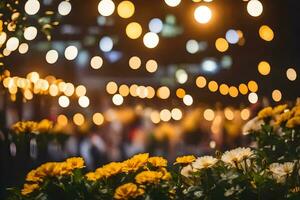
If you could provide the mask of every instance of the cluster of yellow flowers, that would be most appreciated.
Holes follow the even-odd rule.
[[[297,103],[292,109],[288,109],[288,105],[284,104],[285,105],[280,105],[274,108],[270,107],[265,108],[261,110],[258,114],[258,119],[270,119],[275,126],[277,127],[281,125],[285,125],[285,127],[290,128],[294,128],[298,126],[300,126],[300,103]]]
[[[140,154],[136,155],[129,159],[122,162],[113,162],[103,166],[95,170],[95,172],[90,172],[85,175],[87,180],[91,181],[95,181],[109,178],[112,176],[122,173],[127,174],[136,172],[139,170],[143,170],[137,174],[134,179],[136,183],[127,183],[120,186],[116,189],[114,196],[115,199],[128,199],[133,198],[139,196],[143,194],[145,185],[152,184],[158,184],[162,180],[166,181],[171,179],[171,175],[165,167],[167,167],[167,160],[161,157],[149,157],[149,153]],[[153,167],[157,170],[155,171],[151,171],[150,168]]]
[[[37,134],[45,132],[49,132],[53,127],[53,122],[46,119],[43,119],[43,120],[39,122],[29,121],[22,121],[18,122],[13,125],[12,126],[12,131],[17,134],[28,133],[33,133]]]
[[[80,169],[84,167],[84,160],[80,157],[72,157],[74,158],[70,158],[63,162],[49,162],[44,164],[40,166],[36,169],[32,170],[28,173],[26,177],[26,182],[28,183],[25,183],[21,193],[23,194],[21,195],[26,195],[31,193],[37,189],[39,188],[39,184],[43,182],[46,177],[60,177],[71,174],[73,170],[78,169]]]

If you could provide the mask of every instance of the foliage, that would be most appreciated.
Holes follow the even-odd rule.
[[[295,200],[300,198],[300,166],[299,155],[300,141],[299,132],[300,128],[299,113],[299,104],[289,110],[286,104],[278,107],[265,109],[261,111],[256,119],[247,123],[248,131],[255,139],[257,147],[253,149],[242,147],[221,153],[217,152],[215,156],[205,156],[197,158],[191,155],[179,157],[173,165],[167,165],[167,160],[161,157],[151,157],[147,154],[138,154],[123,162],[112,162],[97,169],[93,172],[84,173],[84,166],[82,158],[72,158],[60,163],[47,163],[28,173],[23,189],[11,189],[10,200],[25,199],[148,199],[198,199],[202,200],[227,199],[268,199],[277,200],[286,199]]]

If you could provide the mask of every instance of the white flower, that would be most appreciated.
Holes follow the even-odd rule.
[[[183,167],[181,171],[181,175],[182,175],[188,178],[189,176],[190,178],[192,171],[193,173],[193,170],[191,166],[192,165],[188,165],[184,167]]]
[[[292,173],[294,168],[295,163],[291,162],[287,162],[282,164],[278,163],[274,163],[269,166],[269,169],[272,174],[273,178],[279,183],[281,183],[285,182],[286,177]]]
[[[257,131],[261,129],[261,127],[264,123],[264,121],[263,120],[258,118],[259,117],[256,117],[250,120],[244,125],[242,130],[243,134],[243,135],[247,135],[252,131]]]
[[[218,161],[219,160],[211,156],[202,156],[204,157],[200,157],[195,160],[192,164],[192,166],[194,169],[198,169],[209,168],[216,164]]]
[[[250,148],[248,148],[240,147],[229,151],[227,151],[222,155],[221,160],[227,164],[232,165],[230,166],[236,167],[236,165],[242,161],[243,161],[251,157],[254,153]]]

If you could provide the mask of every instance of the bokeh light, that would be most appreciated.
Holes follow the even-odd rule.
[[[117,8],[118,15],[123,18],[131,18],[129,17],[133,16],[134,12],[135,12],[135,8],[134,4],[130,1],[123,1],[121,2],[120,2]]]
[[[265,76],[269,74],[271,70],[271,67],[269,63],[265,61],[261,61],[258,65],[258,70],[260,74]]]
[[[141,59],[139,57],[135,56],[131,57],[129,60],[129,64],[130,68],[135,70],[141,67]]]
[[[126,35],[131,39],[136,39],[140,37],[142,33],[142,27],[139,23],[135,22],[133,22],[129,23],[126,27]]]
[[[297,78],[297,73],[295,69],[293,68],[288,68],[286,72],[286,74],[287,78],[291,81],[295,81]]]
[[[272,94],[272,99],[276,102],[277,102],[281,101],[282,97],[282,94],[280,90],[277,89],[273,91]]]
[[[36,37],[38,32],[36,27],[32,26],[25,28],[24,33],[24,38],[29,41],[34,40]]]
[[[101,0],[98,5],[98,12],[103,16],[108,16],[112,15],[115,9],[115,5],[113,1],[111,0]]]
[[[170,111],[167,109],[163,109],[162,111],[161,109],[160,115],[160,119],[165,122],[169,121],[170,120],[172,116]]]
[[[218,38],[215,43],[215,46],[218,51],[223,52],[227,51],[229,47],[229,45],[227,41],[225,40],[227,39],[222,38]]]
[[[211,109],[206,109],[203,114],[204,118],[208,121],[213,121],[213,120],[215,117],[215,112]]]
[[[148,48],[154,48],[158,45],[159,41],[159,36],[155,33],[151,32],[149,32],[145,34],[143,38],[144,45]]]
[[[179,5],[181,2],[181,0],[164,0],[167,5],[171,7],[175,7]]]
[[[94,124],[99,126],[103,124],[104,122],[104,116],[100,113],[94,113],[93,118],[93,120]]]
[[[114,82],[113,81],[109,82],[106,86],[106,90],[108,94],[115,94],[117,92],[118,88],[117,84]]]
[[[77,57],[78,53],[78,51],[77,47],[73,46],[68,46],[65,50],[65,58],[68,60],[73,60]]]
[[[160,33],[163,29],[163,22],[158,18],[154,18],[152,19],[151,19],[148,26],[149,26],[149,30],[152,32],[156,33]]]
[[[207,82],[205,77],[201,76],[199,76],[198,78],[197,76],[196,83],[197,87],[202,88],[204,88],[206,86]]]
[[[248,98],[249,102],[253,104],[257,103],[258,99],[258,95],[256,93],[252,92],[250,94],[249,92]]]
[[[250,15],[254,17],[257,17],[261,15],[263,11],[263,7],[262,3],[258,0],[250,0],[247,5],[247,10],[249,14]]]
[[[40,8],[40,4],[38,0],[28,0],[25,4],[25,12],[29,15],[33,15],[37,14]]]
[[[60,96],[58,100],[59,105],[63,108],[65,108],[69,106],[70,102],[69,98],[66,96]]]
[[[212,16],[212,12],[210,8],[206,6],[200,6],[196,8],[194,12],[194,16],[197,22],[199,22],[201,24],[205,24],[209,22],[211,20]]]
[[[63,16],[64,16],[68,15],[71,11],[72,7],[71,3],[68,1],[63,1],[59,4],[58,9],[58,13]]]
[[[264,25],[260,27],[259,32],[260,37],[264,40],[269,42],[273,40],[274,38],[274,33],[272,29],[268,26],[266,25]]]
[[[119,94],[115,94],[112,98],[112,100],[113,104],[119,106],[123,104],[124,100],[124,98]]]
[[[78,104],[83,108],[87,108],[89,106],[90,102],[89,98],[86,96],[81,96],[78,100]]]
[[[181,119],[183,115],[181,110],[178,108],[174,108],[173,110],[172,108],[171,115],[172,119],[176,120],[177,121]]]
[[[102,67],[103,63],[103,59],[99,56],[95,56],[91,59],[90,64],[93,69],[100,69]]]
[[[146,70],[151,73],[157,72],[155,71],[158,69],[158,65],[156,61],[152,59],[150,61],[149,59],[146,63]]]
[[[183,97],[183,103],[188,106],[191,106],[193,103],[193,97],[191,95],[187,94]]]
[[[162,99],[166,99],[170,97],[170,89],[168,87],[164,86],[163,86],[159,88],[158,88],[157,92],[157,96]]]
[[[46,55],[46,59],[47,63],[52,64],[56,63],[58,59],[59,56],[57,51],[55,50],[49,50]]]
[[[105,37],[102,37],[99,43],[99,45],[100,49],[104,52],[110,52],[113,48],[113,44],[114,46],[112,38],[108,36],[103,36]]]
[[[208,89],[212,92],[216,92],[218,89],[218,83],[215,81],[210,81],[208,84]]]
[[[84,124],[85,120],[84,116],[80,113],[76,113],[73,117],[73,121],[75,125],[80,126],[82,126]]]

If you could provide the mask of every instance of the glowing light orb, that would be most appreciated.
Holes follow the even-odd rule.
[[[167,5],[171,7],[175,7],[179,5],[181,2],[181,0],[164,0]]]
[[[257,0],[250,0],[247,5],[247,10],[249,14],[250,15],[254,17],[257,17],[261,15],[263,11],[263,6],[261,2]]]
[[[133,22],[129,23],[126,27],[126,35],[131,39],[136,39],[140,37],[142,33],[142,28],[140,24],[136,22]]]
[[[148,48],[154,48],[158,45],[159,41],[159,36],[155,33],[151,32],[149,32],[145,34],[143,38],[144,45]]]
[[[99,45],[100,49],[104,52],[108,52],[112,50],[113,46],[113,41],[111,37],[105,36],[100,40]]]
[[[123,1],[118,5],[117,9],[118,15],[123,18],[131,18],[129,17],[133,16],[134,12],[135,12],[135,8],[134,4],[130,1]]]
[[[52,64],[53,64],[57,61],[59,56],[57,51],[55,50],[49,50],[46,55],[46,59],[47,63]]]
[[[91,59],[90,64],[93,69],[100,69],[102,67],[103,63],[103,59],[99,56],[95,56]]]
[[[69,60],[73,60],[77,57],[78,53],[78,51],[77,47],[73,46],[68,46],[65,50],[64,54],[66,59]]]
[[[25,39],[30,41],[35,39],[37,35],[38,32],[36,27],[32,26],[25,28],[24,33],[24,37]]]
[[[64,16],[68,15],[71,11],[72,7],[71,3],[68,1],[63,1],[59,4],[58,9],[58,11],[60,15]]]
[[[37,14],[40,8],[40,4],[38,0],[28,0],[25,4],[25,12],[29,15],[33,15]]]
[[[210,8],[206,6],[199,6],[199,8],[198,6],[194,12],[194,17],[198,23],[202,24],[206,24],[207,23],[211,20],[212,16],[212,12]]]
[[[115,9],[115,5],[113,1],[109,0],[101,0],[98,5],[98,12],[103,16],[108,16],[112,15]]]

